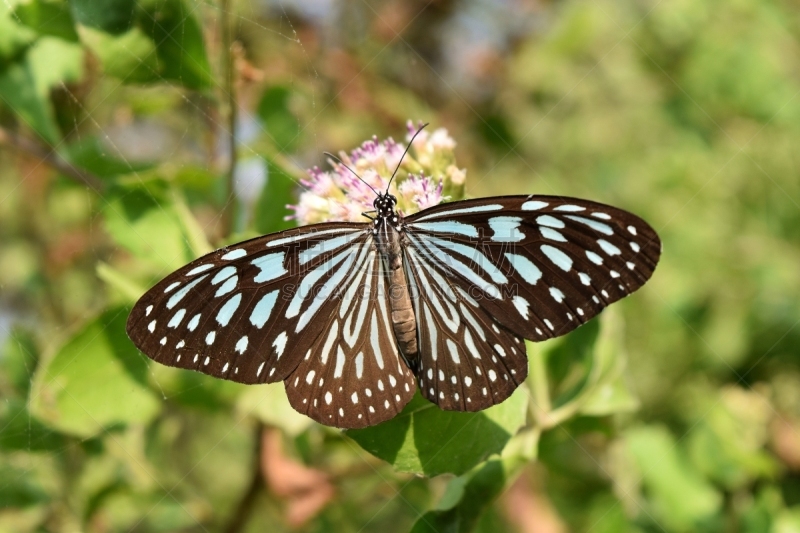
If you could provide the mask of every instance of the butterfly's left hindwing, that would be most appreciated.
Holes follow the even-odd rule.
[[[127,323],[128,335],[142,352],[162,364],[196,370],[210,375],[243,383],[277,382],[288,377],[324,331],[325,321],[319,319],[333,313],[338,304],[334,295],[354,282],[353,269],[358,259],[374,246],[368,224],[330,223],[303,227],[258,238],[218,250],[196,260],[168,276],[147,292],[134,306]]]

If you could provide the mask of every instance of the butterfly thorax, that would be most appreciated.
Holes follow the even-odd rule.
[[[373,233],[376,247],[382,258],[386,275],[391,307],[392,326],[401,352],[409,363],[417,357],[417,338],[416,321],[408,288],[407,280],[403,266],[403,219],[395,210],[396,198],[390,194],[378,195],[374,203],[377,214],[373,224]]]

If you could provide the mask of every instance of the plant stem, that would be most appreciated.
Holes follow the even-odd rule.
[[[552,410],[544,351],[539,347],[534,345],[528,351],[530,362],[530,374],[527,381],[532,394],[531,412],[536,423],[541,428],[549,427],[548,422],[549,415]]]
[[[65,176],[86,186],[97,192],[102,192],[105,188],[105,184],[102,179],[91,173],[78,168],[59,155],[53,147],[22,136],[0,127],[0,145],[7,145],[36,158]]]
[[[231,14],[233,0],[220,0],[220,17],[222,48],[222,68],[224,81],[223,88],[227,111],[227,118],[229,159],[227,171],[227,191],[229,200],[225,205],[223,224],[224,235],[228,235],[234,230],[237,201],[235,195],[234,183],[237,160],[237,147],[236,130],[238,114],[236,88],[236,69],[233,45]]]
[[[262,422],[257,422],[254,433],[255,442],[255,446],[251,468],[251,480],[247,489],[235,509],[228,522],[222,530],[226,533],[239,533],[246,526],[252,512],[258,496],[264,486],[261,465],[263,446],[263,434],[265,427]]]

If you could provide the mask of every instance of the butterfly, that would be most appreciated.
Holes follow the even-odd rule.
[[[423,396],[444,410],[479,411],[504,401],[526,379],[528,367],[524,339],[540,341],[566,334],[600,313],[605,307],[637,290],[652,276],[662,249],[657,233],[639,217],[608,205],[567,197],[538,195],[489,197],[440,204],[406,216],[396,210],[397,199],[387,191],[375,191],[374,216],[365,213],[371,222],[332,222],[309,225],[263,236],[211,252],[170,274],[142,296],[128,317],[127,333],[138,348],[156,362],[246,384],[284,382],[289,401],[296,410],[327,426],[357,428],[378,424],[397,415],[419,389]]]

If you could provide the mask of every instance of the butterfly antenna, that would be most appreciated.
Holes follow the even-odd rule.
[[[408,144],[403,154],[400,159],[400,160],[387,185],[386,194],[388,194],[391,183],[396,174],[400,167],[405,156],[408,152],[414,140],[417,136],[423,129],[429,125],[429,123],[425,123],[415,132]]]
[[[352,173],[361,181],[371,189],[377,196],[381,194],[360,176],[351,168],[347,165],[339,158],[329,152],[323,152],[324,154],[333,159],[346,168]]]

